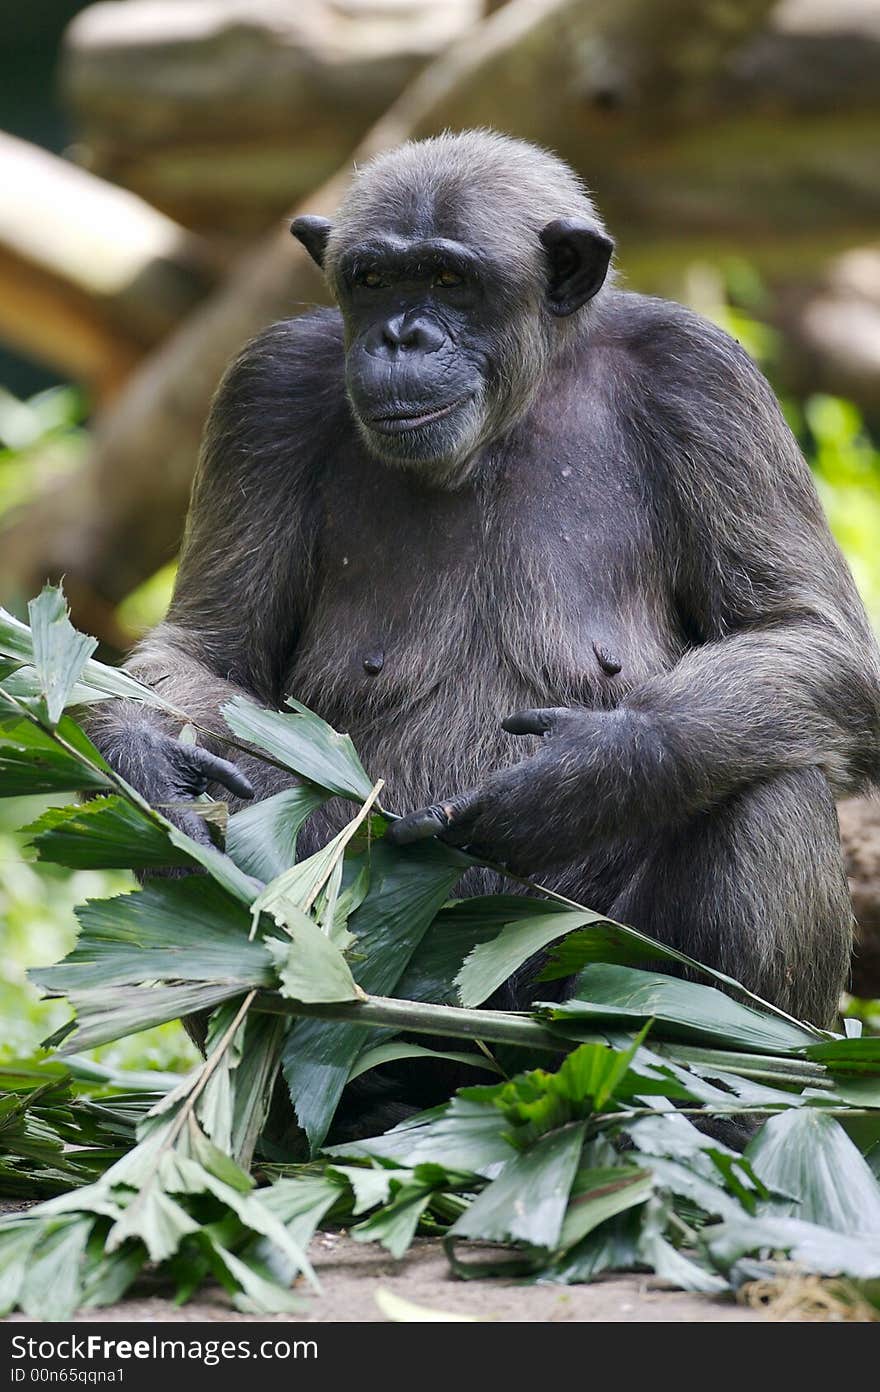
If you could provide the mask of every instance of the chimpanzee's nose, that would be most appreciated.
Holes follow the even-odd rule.
[[[445,336],[440,327],[424,316],[416,314],[401,314],[388,319],[381,327],[379,341],[373,348],[394,355],[401,352],[411,352],[432,353],[438,351],[443,344]]]

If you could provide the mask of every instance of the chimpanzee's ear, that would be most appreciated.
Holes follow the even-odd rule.
[[[304,247],[319,267],[323,267],[327,241],[332,228],[331,222],[323,217],[304,215],[293,220],[290,227],[291,233]]]
[[[560,218],[548,223],[540,233],[540,239],[546,251],[549,263],[547,302],[550,312],[558,317],[567,317],[598,293],[605,280],[614,246],[613,241],[587,221],[574,218]]]

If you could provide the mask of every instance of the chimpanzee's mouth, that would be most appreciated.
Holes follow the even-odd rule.
[[[369,417],[370,428],[384,434],[399,434],[432,424],[450,414],[469,400],[470,396],[463,396],[443,406],[427,412],[422,411],[412,412],[401,410],[386,414]]]

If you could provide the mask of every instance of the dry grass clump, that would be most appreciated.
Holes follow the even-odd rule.
[[[866,1299],[857,1284],[844,1278],[825,1278],[792,1268],[780,1271],[777,1277],[749,1282],[740,1288],[736,1297],[740,1303],[764,1312],[769,1320],[780,1322],[791,1321],[824,1322],[880,1322],[880,1307]]]

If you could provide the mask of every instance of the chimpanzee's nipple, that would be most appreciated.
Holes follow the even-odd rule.
[[[377,650],[364,657],[363,662],[363,667],[366,673],[370,675],[376,675],[380,673],[384,665],[385,654],[383,650]]]
[[[600,666],[605,673],[610,676],[616,675],[621,671],[622,663],[604,645],[594,641],[592,645],[595,655]]]

